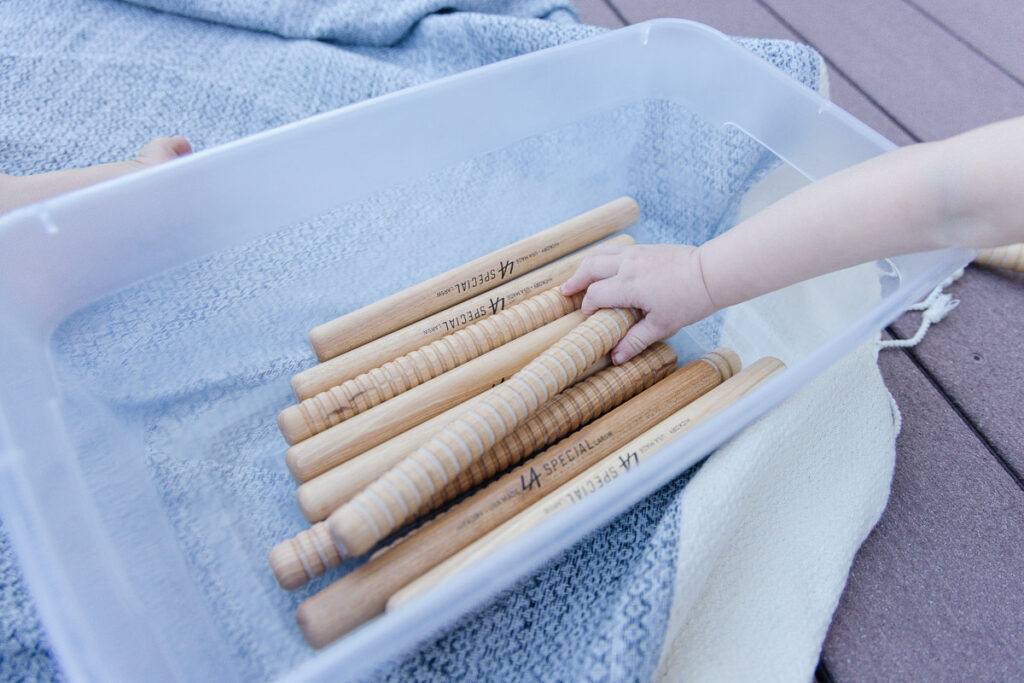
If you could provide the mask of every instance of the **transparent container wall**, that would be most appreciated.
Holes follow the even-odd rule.
[[[529,57],[321,117],[44,204],[9,219],[0,233],[0,261],[14,286],[1,292],[0,311],[9,333],[0,342],[3,375],[0,483],[5,519],[53,642],[71,679],[263,680],[337,675],[393,653],[446,624],[662,482],[654,475],[636,477],[601,511],[583,504],[562,522],[522,541],[529,554],[504,557],[500,570],[467,582],[459,595],[441,590],[430,601],[376,620],[318,655],[306,646],[293,620],[299,602],[353,568],[351,562],[297,592],[280,591],[266,563],[270,547],[306,527],[294,501],[295,484],[284,466],[285,443],[277,431],[275,415],[293,401],[288,379],[315,361],[304,339],[310,327],[625,194],[637,198],[644,219],[630,231],[640,242],[702,242],[829,168],[844,166],[885,148],[879,138],[711,31],[681,22],[641,27]],[[774,382],[776,392],[732,422],[735,430],[853,347],[952,267],[949,258],[924,257],[904,265],[913,286],[889,283],[885,300],[874,263],[800,287],[809,300],[841,296],[833,317],[807,326],[804,346],[784,348],[791,370]],[[693,326],[670,340],[685,362],[728,338],[748,361],[780,350],[777,308],[768,296]],[[649,64],[685,64],[690,50],[753,83],[768,78],[767,95],[792,102],[751,102],[739,122],[719,109],[724,98],[738,111],[748,95],[709,94]],[[750,136],[764,117],[759,106],[805,112],[801,132]],[[708,435],[686,446],[706,452],[717,443]],[[827,161],[803,137],[822,135]]]
[[[64,419],[88,495],[112,546],[107,561],[122,573],[123,585],[151,618],[156,640],[189,679],[214,671],[219,678],[270,679],[311,655],[293,621],[298,602],[343,574],[345,568],[292,594],[279,590],[265,562],[270,547],[307,527],[294,502],[295,485],[283,464],[285,445],[276,429],[276,414],[293,401],[287,384],[292,374],[314,362],[304,337],[312,326],[622,195],[637,197],[645,218],[630,231],[640,242],[701,242],[725,228],[752,176],[769,170],[774,158],[739,130],[709,127],[676,103],[645,101],[604,112],[345,206],[253,242],[163,273],[82,307],[58,326],[51,345]],[[714,319],[672,340],[686,361],[714,346],[719,323]],[[656,135],[664,158],[702,160],[691,164],[667,164],[640,153]],[[707,174],[707,169],[734,165],[741,154],[747,160],[723,188],[723,174]]]

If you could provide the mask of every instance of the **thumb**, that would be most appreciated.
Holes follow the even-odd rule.
[[[612,350],[612,362],[617,365],[627,361],[637,355],[661,337],[659,330],[646,316],[631,327],[624,336]]]

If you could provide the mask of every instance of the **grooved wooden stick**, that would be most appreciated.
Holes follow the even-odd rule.
[[[489,393],[485,392],[436,416],[370,449],[299,486],[296,492],[297,503],[306,519],[312,523],[324,520],[335,510],[398,463],[411,452],[426,442],[450,423],[462,409],[473,407]],[[610,363],[609,357],[605,356],[580,377],[580,381],[607,368]]]
[[[674,351],[666,344],[658,342],[626,363],[609,368],[561,392],[529,419],[464,469],[443,489],[436,494],[428,507],[434,509],[499,473],[517,464],[525,457],[542,449],[586,424],[661,380],[677,369],[677,359]]]
[[[657,384],[520,465],[499,479],[431,521],[413,535],[302,603],[297,611],[297,621],[308,642],[314,647],[322,647],[383,611],[387,598],[404,585],[540,498],[549,490],[572,477],[715,386],[738,369],[738,357],[732,351],[720,350],[719,357],[727,362],[697,361],[688,364]]]
[[[408,325],[340,355],[313,366],[295,375],[291,381],[293,391],[299,400],[307,399],[423,346],[439,339],[452,332],[487,316],[494,315],[544,290],[562,283],[573,274],[587,253],[595,247],[591,247],[580,252],[518,277],[473,298]],[[620,234],[600,244],[634,244],[635,240],[630,235]]]
[[[579,325],[584,319],[583,314],[577,311],[529,333],[371,409],[292,446],[286,453],[286,463],[297,481],[304,482],[422,422],[484,391],[523,368],[538,354]]]
[[[282,411],[278,418],[279,427],[288,444],[294,444],[307,438],[427,381],[579,308],[584,293],[568,297],[561,294],[556,288],[547,290],[497,314],[479,321],[381,366]]]
[[[768,357],[760,360],[720,385],[553,491],[517,515],[450,557],[395,593],[387,602],[387,610],[394,610],[449,577],[534,528],[550,517],[578,502],[605,484],[617,478],[680,435],[689,431],[745,394],[785,367],[780,360]]]
[[[444,429],[332,514],[326,523],[336,546],[343,557],[358,556],[410,520],[445,486],[484,452],[510,433],[602,356],[609,352],[639,318],[636,310],[615,308],[598,311],[501,385],[475,409],[465,411]]]
[[[1019,272],[1024,272],[1024,243],[1019,243],[1005,246],[981,250],[974,263],[1012,270]]]
[[[639,209],[634,199],[622,197],[543,231],[317,327],[309,333],[309,341],[319,360],[326,360],[363,344],[495,286],[521,273],[541,266],[634,223],[639,218]]]
[[[563,391],[526,422],[465,470],[431,501],[431,507],[439,506],[582,426],[662,379],[676,368],[676,355],[667,344],[657,343],[626,363],[606,369]],[[275,546],[270,555],[270,563],[280,585],[287,590],[297,588],[341,562],[341,557],[331,543],[324,523],[317,523],[310,529]],[[365,463],[363,476],[335,481],[340,489],[327,492],[334,495],[335,508],[342,504],[408,454],[409,450],[393,448],[375,455],[368,452],[345,464]],[[308,486],[328,476],[324,474],[302,486]]]

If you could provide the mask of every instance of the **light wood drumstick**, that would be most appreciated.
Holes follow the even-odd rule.
[[[579,308],[583,292],[567,298],[554,287],[528,299],[494,316],[485,318],[427,345],[284,410],[278,415],[278,425],[287,442],[294,444],[398,395]]]
[[[436,566],[394,594],[387,602],[387,610],[393,610],[537,526],[550,517],[570,506],[622,475],[679,436],[687,432],[726,407],[785,367],[777,358],[763,358],[698,399],[578,475],[520,513]]]
[[[292,389],[299,400],[307,399],[445,336],[475,321],[498,313],[544,290],[561,284],[573,274],[588,252],[597,246],[610,244],[628,245],[636,242],[630,235],[619,234],[601,243],[519,277],[457,305],[427,317],[298,373],[291,380]]]
[[[466,410],[444,429],[332,514],[326,523],[340,555],[350,557],[362,554],[423,511],[428,502],[455,477],[496,443],[514,430],[600,358],[609,352],[639,318],[637,310],[616,308],[599,310],[502,384],[476,409]]]
[[[296,492],[297,503],[306,519],[312,523],[324,520],[335,510],[368,485],[377,479],[411,452],[426,442],[454,420],[462,409],[472,407],[489,393],[485,392],[418,425],[300,485]],[[580,377],[580,381],[607,368],[610,363],[609,357],[605,356]]]
[[[420,423],[486,390],[517,372],[543,351],[585,320],[583,314],[577,311],[513,341],[346,421],[290,447],[286,454],[286,463],[297,482],[304,482]]]
[[[981,250],[974,263],[1012,270],[1019,272],[1024,272],[1024,243],[1019,243],[1006,246]]]
[[[493,483],[457,504],[401,543],[355,570],[299,605],[297,621],[308,642],[314,647],[322,647],[383,611],[388,597],[424,572],[542,497],[545,493],[583,471],[591,464],[620,447],[718,384],[738,369],[738,358],[733,352],[722,350],[717,355],[688,364],[654,386],[520,465]]]
[[[622,197],[543,231],[319,326],[309,332],[309,341],[319,360],[326,360],[377,338],[504,282],[515,276],[543,265],[633,224],[639,218],[639,208],[632,198]]]
[[[657,343],[626,363],[603,370],[563,391],[514,432],[475,462],[431,501],[431,507],[437,507],[467,491],[491,476],[516,464],[525,457],[547,446],[656,383],[676,368],[676,355],[669,345]],[[296,588],[341,562],[341,558],[331,544],[325,523],[316,523],[314,527],[278,544],[270,553],[270,563],[280,585],[289,590]],[[313,491],[331,497],[331,512],[405,457],[410,449],[388,442],[302,485],[307,488],[352,465],[362,466],[347,477],[329,478],[334,490]]]

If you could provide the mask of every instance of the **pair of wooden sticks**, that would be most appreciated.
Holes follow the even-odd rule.
[[[678,364],[671,348],[659,343],[624,365],[608,368],[607,354],[639,316],[633,309],[605,309],[586,319],[577,310],[581,297],[565,297],[553,289],[573,272],[584,255],[578,254],[521,276],[521,267],[536,267],[629,225],[639,216],[635,202],[625,197],[313,330],[309,337],[320,358],[335,357],[292,379],[300,404],[283,411],[278,421],[290,445],[286,462],[300,485],[296,498],[313,527],[274,547],[269,560],[282,588],[296,588],[348,557],[365,553],[394,531],[575,431],[573,446],[558,445],[540,454],[555,458],[543,466],[569,473],[634,436],[735,373],[740,362],[733,352],[719,349],[662,381]],[[416,576],[404,576],[401,586],[386,578],[372,600],[373,610],[355,610],[344,629],[305,603],[297,618],[309,642],[318,647],[383,609],[385,599]],[[492,528],[500,520],[493,513],[457,506],[442,519],[485,518]],[[427,553],[439,562],[484,532],[471,538],[460,532],[442,542],[448,554]],[[378,553],[385,557],[418,545],[405,540]],[[431,524],[427,538],[448,533]],[[421,562],[411,564],[419,573],[430,568]],[[508,515],[516,510],[501,502]],[[615,413],[615,422],[600,422]]]

